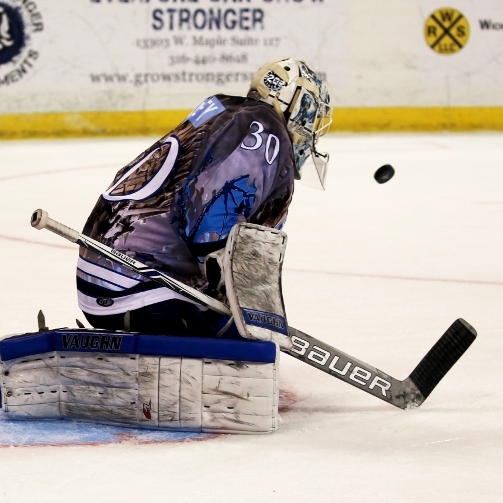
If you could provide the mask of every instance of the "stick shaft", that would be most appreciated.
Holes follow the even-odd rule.
[[[330,375],[339,379],[399,408],[404,409],[419,407],[426,399],[441,380],[474,341],[477,335],[475,329],[464,320],[460,318],[454,322],[416,367],[409,377],[401,381],[364,362],[353,357],[317,339],[291,327],[289,329],[293,344],[292,349],[283,351],[294,357]]]
[[[31,224],[33,228],[40,229],[46,228],[52,232],[76,244],[80,236],[77,231],[70,228],[61,223],[49,218],[48,214],[43,210],[39,209],[34,211],[31,218]]]
[[[402,382],[388,375],[374,367],[343,352],[315,338],[289,326],[289,332],[291,336],[293,345],[292,349],[285,351],[292,356],[322,371],[395,406],[402,408],[395,395],[400,394],[402,387]]]
[[[189,299],[224,315],[230,315],[230,310],[222,303],[170,277],[165,274],[150,267],[132,258],[125,254],[96,241],[50,218],[45,210],[37,210],[32,214],[31,225],[38,229],[47,229],[60,236],[123,265],[145,277],[150,280],[154,281],[180,294]]]

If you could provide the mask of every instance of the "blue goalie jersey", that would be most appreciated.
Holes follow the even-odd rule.
[[[268,104],[247,98],[218,95],[206,100],[181,124],[119,171],[110,185],[99,198],[83,229],[84,234],[202,291],[208,287],[202,268],[205,255],[224,247],[230,230],[236,223],[245,221],[276,228],[282,227],[293,194],[294,164],[291,141],[282,118]],[[89,250],[81,248],[77,268],[77,282],[79,306],[84,312],[95,315],[117,314],[169,299],[185,298]]]

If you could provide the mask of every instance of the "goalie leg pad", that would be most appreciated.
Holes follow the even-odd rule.
[[[44,334],[30,335],[13,338],[14,347],[18,348],[26,337],[26,346],[50,349],[52,345],[41,339],[50,335],[56,340],[54,351],[11,358],[16,352],[9,348],[9,338],[0,342],[2,382],[1,390],[4,412],[9,419],[72,419],[118,425],[158,429],[222,433],[265,433],[275,431],[278,426],[278,348],[272,343],[175,337],[79,330],[61,332],[57,330]],[[103,338],[118,337],[137,341],[126,341],[125,347],[146,347],[145,352],[158,354],[114,353],[99,351],[70,351],[58,350],[58,337],[77,346],[84,341],[94,340],[96,348],[103,347]],[[241,356],[248,353],[253,358],[263,361],[247,361]]]
[[[285,232],[254,224],[244,223],[235,225],[228,238],[224,260],[225,285],[231,311],[240,335],[246,338],[277,342],[281,348],[290,349],[292,344],[288,334],[288,328],[281,286],[281,273],[287,240]]]

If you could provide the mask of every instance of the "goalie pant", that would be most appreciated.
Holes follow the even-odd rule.
[[[6,417],[13,419],[71,419],[143,428],[221,433],[267,433],[278,429],[278,375],[279,355],[278,346],[271,342],[233,341],[97,331],[82,329],[59,329],[40,333],[5,338],[0,343],[3,406]]]

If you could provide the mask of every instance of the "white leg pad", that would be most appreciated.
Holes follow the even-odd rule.
[[[276,346],[276,361],[272,363],[259,363],[201,358],[74,352],[52,352],[0,362],[2,374],[2,400],[4,412],[8,418],[31,419],[57,419],[64,418],[119,425],[151,428],[222,433],[263,433],[275,431],[278,426],[278,374],[279,352]]]
[[[187,430],[193,430],[198,431],[202,429],[202,419],[201,419],[202,405],[203,361],[199,359],[182,358],[181,364],[180,385],[180,428]]]

